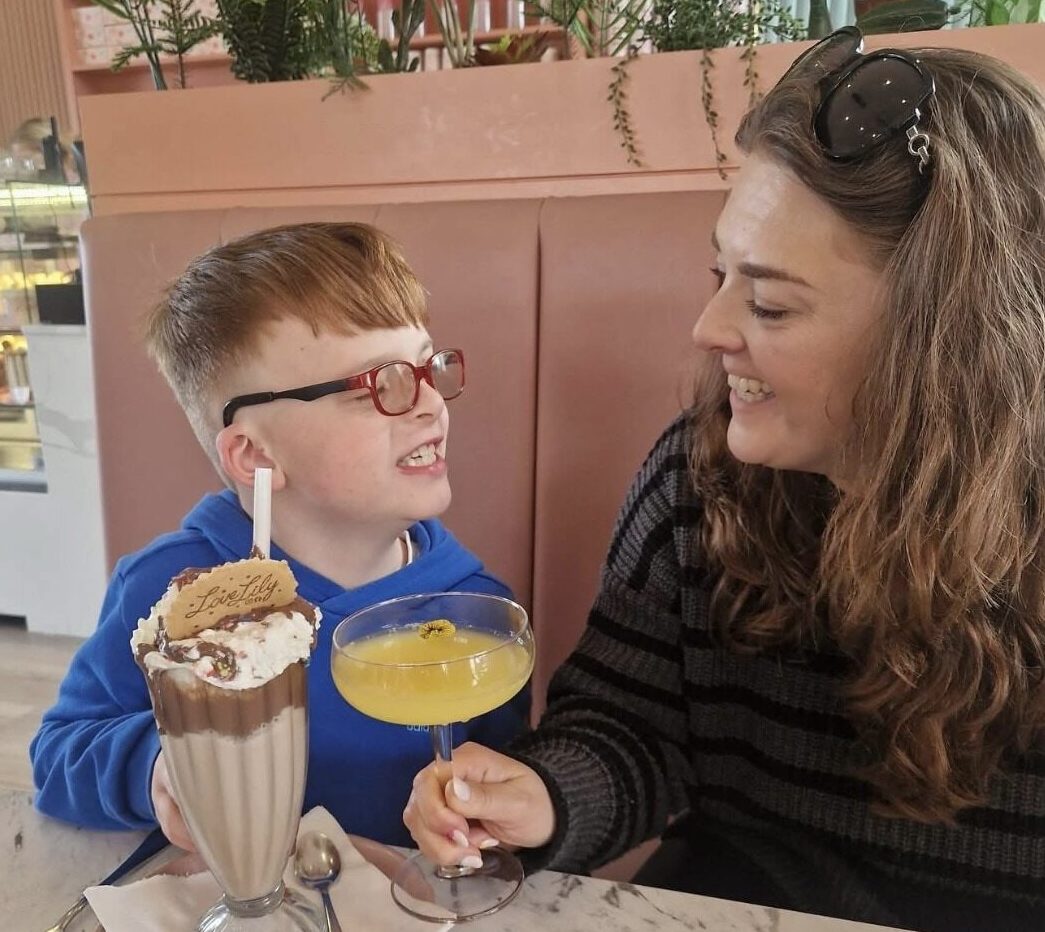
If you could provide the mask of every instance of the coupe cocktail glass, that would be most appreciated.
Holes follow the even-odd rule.
[[[512,600],[488,594],[452,592],[401,597],[368,607],[342,620],[333,633],[332,674],[337,688],[346,701],[362,713],[388,723],[429,727],[440,778],[444,783],[451,779],[451,723],[466,721],[496,709],[516,695],[526,684],[533,669],[534,641],[526,611]],[[404,863],[393,880],[392,891],[397,904],[412,915],[433,921],[463,921],[496,912],[516,895],[524,878],[521,866],[515,856],[499,848],[482,850],[483,867],[467,869],[458,865],[435,865],[419,854]]]

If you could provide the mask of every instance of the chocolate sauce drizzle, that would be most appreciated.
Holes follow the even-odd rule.
[[[172,584],[179,590],[192,583],[200,576],[209,570],[205,568],[187,568],[171,579]]]
[[[172,662],[180,664],[204,657],[211,657],[216,678],[224,682],[235,678],[238,668],[236,653],[231,648],[202,639],[187,645],[170,639],[161,617],[155,649]],[[262,622],[265,617],[274,612],[292,613],[296,611],[306,618],[313,630],[311,646],[316,647],[316,607],[298,595],[291,603],[280,607],[259,607],[248,612],[226,616],[210,627],[214,630],[233,631],[240,625],[249,622]]]
[[[191,645],[182,644],[170,640],[165,627],[161,624],[157,640],[156,648],[160,653],[171,661],[179,664],[205,657],[211,657],[215,676],[220,680],[225,681],[235,678],[238,667],[235,653],[231,648],[203,640]]]

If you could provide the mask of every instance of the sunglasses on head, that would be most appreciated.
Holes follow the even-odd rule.
[[[935,91],[934,80],[914,55],[895,49],[882,49],[863,55],[863,34],[855,27],[844,27],[827,36],[794,61],[780,82],[806,76],[812,77],[821,88],[821,98],[814,115],[814,134],[826,154],[839,161],[852,161],[902,133],[906,134],[908,152],[919,161],[919,172],[924,172],[930,162],[930,137],[917,125],[923,116],[921,109]]]

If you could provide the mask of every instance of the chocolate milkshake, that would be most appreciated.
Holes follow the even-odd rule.
[[[294,844],[303,801],[307,756],[307,665],[321,616],[317,608],[296,595],[296,584],[286,562],[253,558],[205,570],[188,570],[175,577],[148,617],[141,620],[130,642],[137,661],[146,675],[170,779],[193,841],[224,891],[227,911],[242,917],[282,897],[281,878]],[[310,928],[308,924],[292,924],[287,928]],[[200,928],[224,928],[213,923]]]

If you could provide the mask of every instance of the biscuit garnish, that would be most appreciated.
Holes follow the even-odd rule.
[[[179,640],[195,636],[203,630],[214,627],[224,619],[257,612],[264,609],[276,610],[290,605],[296,597],[296,583],[287,562],[268,559],[249,559],[224,564],[201,574],[180,589],[164,619],[164,626],[169,640]]]

